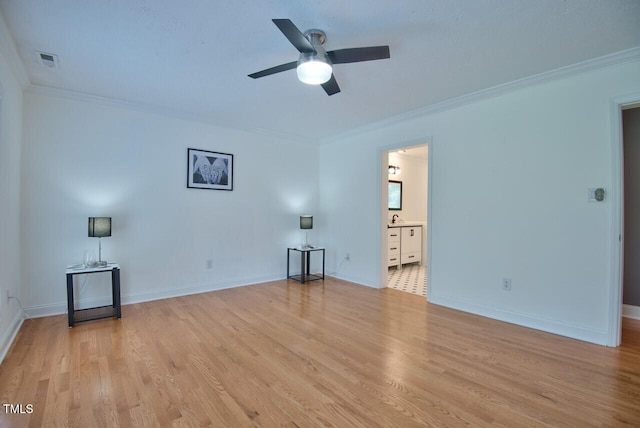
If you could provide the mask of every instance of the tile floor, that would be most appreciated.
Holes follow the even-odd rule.
[[[426,297],[427,282],[426,271],[426,265],[419,265],[416,263],[403,265],[402,269],[398,269],[394,267],[388,268],[388,287],[398,290],[408,292],[414,294],[421,295]]]

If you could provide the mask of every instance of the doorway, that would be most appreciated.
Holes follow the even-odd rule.
[[[625,317],[640,319],[640,265],[633,262],[640,259],[640,197],[640,171],[637,167],[640,163],[640,107],[622,108],[623,164],[623,193],[622,197],[623,213],[623,271],[622,284],[623,308],[622,312]]]
[[[623,302],[624,284],[624,276],[625,242],[628,237],[628,233],[625,229],[632,226],[629,219],[625,219],[625,193],[630,193],[625,187],[624,166],[625,162],[624,143],[624,125],[623,121],[624,111],[632,109],[640,108],[640,93],[611,100],[611,123],[612,127],[611,154],[613,160],[612,169],[612,186],[611,190],[612,206],[611,265],[611,280],[609,290],[609,319],[607,333],[607,346],[616,347],[622,344],[622,317],[630,315],[625,313],[625,306]]]
[[[427,273],[428,237],[429,167],[429,143],[391,149],[385,153],[381,176],[384,178],[382,198],[384,204],[383,227],[383,277],[381,281],[382,286],[425,297],[428,293]]]

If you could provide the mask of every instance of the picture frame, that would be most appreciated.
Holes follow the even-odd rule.
[[[224,153],[188,148],[187,188],[233,191],[233,154]]]

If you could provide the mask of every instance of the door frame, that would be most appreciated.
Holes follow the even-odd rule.
[[[431,265],[432,208],[433,181],[432,179],[433,141],[432,137],[427,137],[419,139],[398,142],[378,148],[379,172],[380,215],[379,228],[380,237],[379,256],[380,265],[379,276],[379,288],[385,288],[387,284],[388,263],[387,256],[387,240],[388,236],[387,232],[388,216],[388,176],[387,172],[388,168],[388,156],[389,152],[412,147],[423,146],[427,147],[427,198],[426,253],[426,264],[427,294],[426,299],[429,300],[431,293],[430,281],[431,273]]]
[[[624,167],[623,130],[622,111],[627,108],[640,107],[640,92],[612,99],[610,103],[611,125],[612,138],[611,143],[612,176],[611,203],[612,214],[611,221],[611,274],[609,300],[609,312],[607,346],[618,347],[621,343],[623,291],[624,255]]]

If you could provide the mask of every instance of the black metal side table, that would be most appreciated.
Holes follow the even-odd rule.
[[[67,292],[68,304],[68,324],[69,328],[73,327],[75,323],[80,322],[104,318],[114,317],[120,319],[121,315],[120,276],[120,268],[118,264],[114,263],[110,263],[106,266],[100,267],[77,267],[71,266],[66,269]],[[99,272],[111,272],[112,280],[112,304],[110,305],[79,310],[75,310],[74,305],[74,283],[73,276],[81,274],[101,273]]]
[[[325,248],[321,247],[313,247],[291,247],[287,249],[287,279],[293,279],[303,284],[306,282],[316,280],[324,280],[325,268]],[[322,253],[322,273],[312,274],[310,272],[310,263],[311,253],[318,251]],[[296,251],[300,253],[300,274],[290,275],[290,257],[291,251]]]

